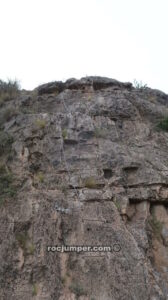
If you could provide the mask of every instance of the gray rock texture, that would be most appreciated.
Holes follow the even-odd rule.
[[[102,77],[86,77],[79,80],[73,78],[64,82],[54,82],[45,84],[32,91],[22,91],[16,99],[4,103],[0,110],[1,145],[0,185],[4,188],[1,192],[0,221],[0,300],[19,300],[23,299],[50,300],[164,300],[168,299],[168,132],[157,129],[158,121],[168,115],[168,96],[160,91],[147,88],[136,89],[129,83],[123,83],[116,80]],[[57,246],[110,246],[112,251],[92,252],[94,251],[66,252],[48,251],[48,247]],[[16,193],[11,193],[15,187]]]

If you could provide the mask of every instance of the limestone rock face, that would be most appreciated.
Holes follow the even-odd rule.
[[[54,82],[43,85],[31,92],[22,91],[18,98],[4,103],[0,115],[1,119],[7,109],[16,108],[17,112],[2,123],[1,131],[13,138],[10,156],[2,148],[1,161],[5,163],[5,169],[0,167],[0,171],[12,174],[14,183],[17,188],[16,194],[12,196],[6,188],[6,196],[0,207],[0,299],[9,300],[31,299],[80,300],[168,300],[168,133],[157,129],[157,122],[168,114],[168,96],[162,92],[148,88],[135,89],[131,83],[122,83],[113,79],[98,77],[86,77],[79,80],[73,78],[64,82]],[[111,247],[111,251],[96,251],[64,252],[54,251],[56,246],[68,246]],[[11,179],[0,175],[0,180],[11,184]]]

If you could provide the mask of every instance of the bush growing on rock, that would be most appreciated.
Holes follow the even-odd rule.
[[[3,131],[0,131],[0,155],[6,154],[5,155],[10,153],[11,151],[11,146],[13,142],[13,137],[11,136],[7,133]]]
[[[162,222],[161,222],[158,220],[157,219],[155,215],[152,215],[152,217],[150,221],[150,223],[154,236],[158,239],[162,238],[161,237],[161,233],[163,226]]]
[[[2,162],[1,161],[0,168],[0,204],[1,204],[7,199],[5,198],[14,197],[16,194],[16,187],[14,184],[14,179],[13,175],[9,170],[6,164],[6,163],[12,156],[12,148],[11,146],[13,142],[13,138],[10,135],[3,131],[0,131],[0,158]]]
[[[26,234],[25,232],[21,232],[21,233],[16,234],[16,239],[18,242],[20,247],[25,251],[26,249],[27,243],[29,239],[29,237],[26,231]]]
[[[7,82],[0,80],[0,104],[2,105],[4,101],[10,100],[14,98],[18,95],[20,87],[18,81],[16,80],[8,80]]]
[[[16,195],[16,188],[13,183],[13,177],[12,173],[10,173],[7,169],[5,165],[0,165],[0,204],[2,204],[6,198],[13,197]]]
[[[136,81],[138,80],[134,79],[134,83],[133,83],[135,88],[138,89],[146,89],[147,88],[147,84],[145,84],[141,81]]]
[[[45,178],[44,173],[42,172],[37,172],[37,175],[36,173],[35,178],[38,182],[43,183]]]
[[[77,284],[78,283],[74,283],[70,286],[70,290],[78,297],[83,296],[87,294],[86,292],[81,285]]]
[[[17,109],[10,107],[8,108],[7,108],[0,113],[0,126],[3,127],[4,123],[10,121],[11,118],[18,115],[19,111],[18,113]]]
[[[35,282],[33,285],[32,294],[34,296],[36,296],[38,293],[38,286]]]
[[[99,128],[95,128],[94,135],[96,138],[105,138],[107,134],[107,130]]]
[[[44,129],[46,125],[46,121],[42,119],[37,119],[35,123],[38,128],[40,129]]]
[[[65,129],[62,130],[62,136],[64,140],[67,136],[67,130]]]
[[[158,123],[158,128],[164,130],[164,131],[168,131],[168,116],[164,118]]]
[[[90,188],[95,188],[96,186],[96,181],[94,177],[89,177],[85,179],[84,183],[85,187]]]

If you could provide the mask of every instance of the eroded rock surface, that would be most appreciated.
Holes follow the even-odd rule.
[[[24,91],[17,99],[5,103],[1,110],[1,118],[7,109],[16,107],[17,113],[13,113],[9,119],[3,122],[2,130],[13,137],[12,153],[6,160],[6,169],[14,174],[18,193],[13,197],[7,197],[0,207],[0,299],[9,300],[31,299],[80,300],[168,300],[168,162],[167,158],[168,148],[168,133],[157,129],[157,122],[168,113],[168,95],[150,88],[136,89],[129,83],[122,83],[112,79],[97,77],[87,77],[80,80],[70,79],[65,82],[54,82],[43,85],[31,92]],[[47,251],[47,246],[65,245],[112,246],[112,252],[69,252],[63,253]],[[2,151],[1,160],[5,159]]]

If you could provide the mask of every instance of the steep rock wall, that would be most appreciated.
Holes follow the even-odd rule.
[[[168,113],[168,95],[150,88],[134,89],[130,83],[122,83],[112,79],[97,77],[87,77],[80,80],[70,79],[66,83],[56,82],[43,85],[31,92],[23,91],[17,99],[7,101],[1,109],[1,117],[8,110],[16,106],[16,114],[3,123],[2,132],[12,137],[12,154],[5,159],[5,151],[2,151],[1,159],[5,164],[8,174],[12,172],[17,190],[16,195],[5,198],[0,207],[1,236],[0,249],[0,299],[8,299],[101,300],[147,300],[168,299],[168,162],[167,158],[168,142],[168,133],[157,129],[157,122]],[[64,245],[112,246],[112,252],[69,252],[63,253],[47,251],[47,246]]]

